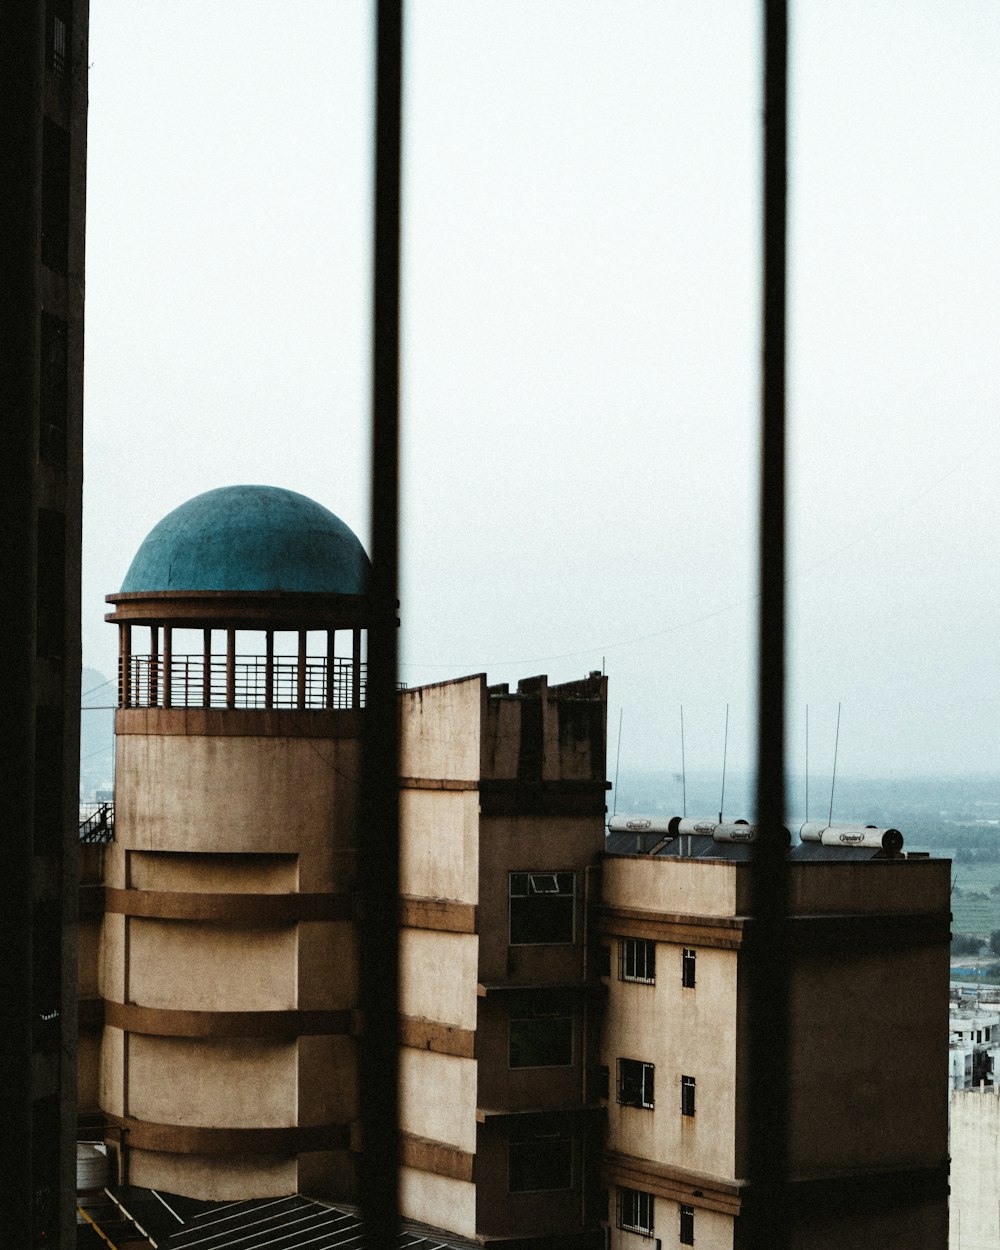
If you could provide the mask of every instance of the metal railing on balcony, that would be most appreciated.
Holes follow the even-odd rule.
[[[230,664],[226,657],[197,655],[173,655],[168,662],[161,656],[131,656],[123,706],[139,707],[344,710],[365,706],[366,663],[347,658],[308,657],[301,666],[297,656],[235,656]]]

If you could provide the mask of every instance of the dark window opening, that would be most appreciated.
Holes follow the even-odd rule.
[[[686,1075],[682,1075],[681,1080],[681,1111],[682,1115],[692,1117],[695,1115],[695,1096],[696,1082],[695,1078]]]
[[[56,6],[50,4],[47,8],[47,53],[48,65],[57,79],[66,76],[69,66],[69,30],[68,17],[65,12],[56,12],[55,9],[65,7],[60,5]]]
[[[650,1109],[654,1107],[654,1064],[631,1059],[619,1058],[618,1063],[617,1086],[617,1103],[624,1105]]]
[[[679,1240],[682,1245],[694,1245],[694,1207],[687,1205],[680,1205],[680,1219]]]
[[[65,518],[62,513],[49,509],[40,509],[37,515],[37,541],[36,564],[37,593],[36,653],[41,656],[60,657],[64,650],[66,553]]]
[[[50,902],[38,909],[33,929],[32,978],[33,987],[32,1002],[33,1017],[32,1021],[33,1047],[36,1051],[50,1051],[59,1049],[61,1037],[61,1015],[62,923],[61,910],[55,902]]]
[[[575,874],[571,872],[555,872],[533,873],[510,873],[509,882],[510,945],[557,944],[571,944],[574,938]]]
[[[41,256],[44,264],[55,271],[65,273],[68,268],[70,155],[70,140],[68,132],[46,117],[43,121],[41,234]]]
[[[573,1164],[573,1138],[558,1132],[522,1132],[510,1138],[508,1151],[509,1193],[563,1190],[572,1188]]]
[[[691,948],[684,948],[682,959],[682,986],[685,988],[694,988],[696,983],[696,951]]]
[[[571,1066],[573,1062],[573,1017],[555,1012],[536,1011],[512,1016],[509,1023],[509,1067],[515,1068]]]
[[[64,814],[63,804],[64,766],[64,725],[62,709],[56,706],[40,706],[36,711],[34,766],[34,801],[33,822],[35,851],[40,854],[57,854],[63,842]]]
[[[634,938],[620,938],[618,946],[618,980],[648,984],[655,984],[655,957],[656,947],[655,942]]]
[[[625,1231],[631,1231],[650,1237],[654,1229],[654,1198],[652,1194],[620,1186],[617,1191],[617,1227]]]
[[[42,311],[40,321],[39,426],[39,457],[45,463],[61,466],[67,464],[68,354],[67,323],[61,318]]]

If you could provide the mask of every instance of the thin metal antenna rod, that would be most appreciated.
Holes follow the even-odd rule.
[[[399,312],[402,62],[402,0],[380,0],[377,7],[372,388],[371,534],[367,676],[362,727],[361,780],[359,792],[359,834],[366,852],[358,858],[361,901],[360,996],[363,1030],[359,1045],[359,1087],[362,1139],[358,1181],[366,1250],[384,1250],[398,1241],[399,1217],[398,1045],[399,737],[397,626],[399,503]]]
[[[805,709],[805,820],[808,824],[809,806],[809,706],[807,702]]]
[[[682,816],[686,818],[686,766],[685,749],[684,726],[683,705],[680,705],[680,712],[681,754],[682,756]]]
[[[618,780],[620,760],[623,708],[620,711],[618,737],[616,757],[616,764],[614,790],[613,811],[612,815],[616,814],[617,807],[618,787]]]
[[[788,1250],[790,1226],[788,1195],[788,1074],[792,1040],[789,1036],[788,947],[788,871],[783,834],[785,799],[785,762],[786,396],[787,0],[764,0],[763,282],[761,444],[759,494],[759,579],[757,777],[756,819],[760,830],[751,861],[751,916],[744,948],[748,978],[749,1015],[747,1159],[750,1184],[745,1207],[745,1245],[773,1250]]]
[[[832,820],[834,800],[834,794],[839,746],[839,733],[841,714],[841,702],[838,702],[838,709],[835,740],[835,747],[831,783],[830,802],[828,823],[832,825]]]
[[[727,760],[728,738],[729,708],[728,702],[726,708],[724,739],[724,747],[719,816],[719,823],[723,821],[724,802]]]

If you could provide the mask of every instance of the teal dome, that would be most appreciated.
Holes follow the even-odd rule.
[[[302,494],[276,487],[257,485],[238,485],[215,489],[194,497],[165,516],[146,536],[130,566],[121,587],[122,593],[166,591],[293,592],[364,595],[370,566],[364,549],[352,530],[330,511]]]

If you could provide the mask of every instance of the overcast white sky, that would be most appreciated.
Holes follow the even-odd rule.
[[[717,767],[727,700],[731,704],[730,763],[746,765],[753,753],[760,98],[759,5],[745,0],[409,0],[405,76],[403,676],[410,684],[484,670],[497,682],[543,672],[561,681],[607,664],[612,746],[623,707],[622,765],[679,767],[678,705],[684,703],[688,768]],[[809,702],[813,759],[832,749],[837,702],[843,700],[840,769],[865,774],[997,770],[1000,591],[996,570],[1000,281],[1000,7],[991,0],[801,0],[792,6],[790,481],[792,493],[791,765],[800,765],[802,708]],[[198,492],[239,481],[278,484],[317,498],[367,539],[371,46],[370,4],[327,0],[92,0],[87,288],[84,662],[112,674],[116,639],[101,617],[142,538],[161,516]]]

